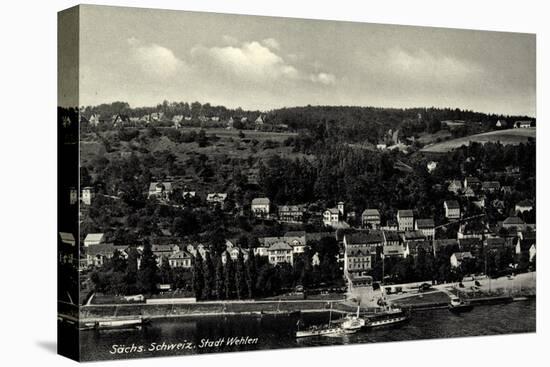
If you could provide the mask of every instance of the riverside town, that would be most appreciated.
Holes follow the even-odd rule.
[[[536,247],[534,119],[527,128],[503,117],[449,109],[393,109],[306,107],[263,112],[231,110],[208,105],[165,102],[151,109],[131,109],[127,104],[117,103],[60,112],[81,122],[81,187],[66,193],[69,204],[80,208],[80,258],[60,257],[63,266],[78,267],[80,294],[65,294],[67,301],[81,304],[80,328],[141,328],[156,318],[175,317],[190,318],[205,315],[286,315],[299,320],[300,313],[328,312],[333,327],[309,325],[302,333],[350,333],[342,325],[346,317],[368,322],[404,322],[414,317],[412,310],[436,307],[462,307],[535,296]],[[514,143],[476,142],[478,136],[515,136]],[[61,245],[72,247],[77,242],[72,233],[59,233]],[[442,151],[441,144],[451,147],[455,139],[471,138],[470,144]],[[382,126],[367,122],[386,118],[391,124]],[[354,118],[364,122],[347,126]]]
[[[284,19],[284,29],[272,18],[246,17],[250,24],[228,15],[175,12],[163,23],[150,23],[152,10],[136,9],[126,18],[119,8],[83,6],[81,15],[95,32],[82,40],[80,102],[58,106],[61,159],[76,159],[58,193],[60,217],[73,219],[75,226],[58,226],[59,332],[77,334],[80,360],[127,358],[534,332],[536,323],[536,119],[531,85],[534,38],[526,35],[454,30]],[[194,39],[173,30],[176,24],[210,24],[216,32]],[[148,35],[128,32],[123,24],[133,18]],[[184,341],[192,348],[159,348]],[[104,14],[119,20],[102,28]],[[492,44],[498,55],[487,54],[485,45]],[[123,352],[130,346],[145,346],[138,352]],[[281,30],[277,37],[268,35],[271,28]]]

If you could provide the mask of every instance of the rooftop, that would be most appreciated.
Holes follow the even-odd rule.
[[[261,197],[263,198],[254,198],[251,203],[253,204],[251,205],[269,205],[270,203],[270,199],[266,197]]]
[[[378,209],[365,209],[362,214],[362,216],[376,216],[380,217],[380,213]]]
[[[383,237],[382,232],[377,231],[373,231],[368,233],[362,233],[346,234],[345,237],[346,244],[351,245],[372,244],[379,243],[383,242]]]
[[[414,215],[413,210],[407,209],[405,210],[398,210],[398,214],[397,212],[398,217],[402,218],[407,217],[414,217]]]
[[[448,200],[450,201],[445,201],[446,206],[450,209],[460,209],[460,207],[457,201],[455,200]]]
[[[434,221],[433,219],[429,218],[427,219],[417,219],[416,224],[417,222],[417,227],[420,229],[430,229],[434,227],[435,226]]]
[[[512,216],[507,218],[503,221],[503,224],[508,225],[521,225],[525,224],[523,220],[520,218],[516,216]]]
[[[104,237],[104,233],[90,233],[85,237],[85,241],[94,241],[92,242],[102,241]]]
[[[285,250],[292,250],[292,247],[285,242],[276,242],[268,248],[268,251]]]

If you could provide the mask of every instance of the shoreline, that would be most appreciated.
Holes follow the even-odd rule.
[[[88,323],[109,320],[122,320],[139,317],[147,319],[170,319],[183,318],[206,317],[233,316],[253,316],[262,317],[266,316],[289,315],[296,313],[316,313],[329,312],[329,308],[323,307],[309,308],[277,311],[249,310],[204,312],[157,312],[150,312],[149,308],[158,307],[158,305],[148,305],[141,304],[129,306],[140,309],[140,313],[120,315],[113,314],[109,315],[99,315],[84,317],[81,314],[78,323]],[[486,297],[482,297],[470,299],[470,302],[475,305],[488,305],[503,304],[528,300],[536,298],[536,295],[525,295],[527,296],[510,297],[506,296]],[[425,311],[437,309],[442,309],[448,306],[448,302],[436,302],[432,303],[415,304],[401,307],[414,311]],[[341,303],[336,303],[333,307],[332,312],[343,315],[352,311],[348,305]],[[204,306],[204,304],[192,304],[199,306]],[[279,302],[269,303],[272,304],[279,304]],[[108,306],[102,305],[102,309]],[[171,306],[179,306],[177,305],[168,305]],[[248,305],[252,304],[249,301]],[[119,307],[120,305],[112,307]]]

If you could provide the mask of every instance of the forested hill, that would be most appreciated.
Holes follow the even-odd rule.
[[[467,125],[476,125],[476,130],[485,131],[494,129],[497,120],[506,120],[510,123],[517,120],[533,119],[526,116],[508,116],[476,112],[465,110],[445,108],[411,108],[407,109],[347,106],[305,106],[300,107],[283,108],[270,111],[267,115],[266,121],[273,124],[284,124],[295,130],[305,129],[314,130],[333,131],[333,137],[340,137],[347,141],[362,141],[367,140],[374,143],[390,129],[400,129],[403,136],[413,136],[418,133],[425,132],[435,132],[441,129],[441,121],[462,121]],[[464,135],[471,132],[465,130]]]
[[[97,114],[104,118],[119,114],[131,117],[138,117],[155,112],[162,112],[164,120],[169,121],[176,115],[188,116],[196,122],[201,117],[216,117],[221,125],[232,118],[239,121],[244,118],[252,123],[261,115],[265,123],[264,130],[276,126],[287,126],[290,131],[308,130],[310,135],[318,140],[326,138],[349,142],[369,142],[375,144],[384,141],[390,129],[394,131],[399,128],[399,139],[420,137],[424,133],[434,134],[441,129],[444,121],[460,122],[463,126],[453,127],[453,136],[458,137],[495,130],[495,125],[498,120],[505,120],[509,124],[519,120],[534,120],[526,116],[507,116],[447,108],[407,108],[409,109],[350,106],[306,106],[275,109],[267,112],[229,108],[198,102],[171,102],[165,101],[156,106],[132,108],[127,102],[116,102],[94,106],[81,107],[81,113],[86,117]]]
[[[426,122],[437,120],[441,121],[452,120],[472,121],[484,123],[495,123],[500,119],[506,119],[510,121],[532,119],[532,117],[524,116],[508,116],[493,114],[488,114],[466,110],[445,108],[411,108],[407,109],[351,106],[306,106],[302,107],[294,107],[277,109],[268,113],[268,120],[273,123],[278,123],[287,124],[292,127],[298,128],[303,127],[319,122],[335,122],[346,123],[369,122],[383,125],[387,128],[395,128],[403,122],[409,121],[422,120]]]

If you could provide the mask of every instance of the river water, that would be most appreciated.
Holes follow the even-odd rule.
[[[82,360],[108,360],[113,359],[154,357],[204,353],[315,346],[398,341],[425,339],[535,332],[536,326],[536,301],[532,299],[507,304],[476,306],[471,312],[458,315],[452,314],[446,309],[441,309],[413,312],[410,322],[400,325],[373,329],[338,338],[320,337],[296,340],[294,336],[298,316],[212,316],[196,318],[156,319],[149,325],[140,330],[116,331],[82,331],[80,335]],[[304,325],[328,322],[329,313],[321,314],[307,314],[300,316]],[[239,345],[226,345],[235,337],[243,343]],[[179,343],[179,349],[175,346]]]

